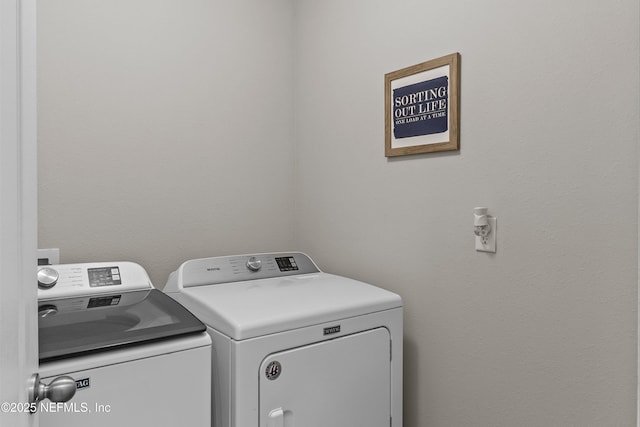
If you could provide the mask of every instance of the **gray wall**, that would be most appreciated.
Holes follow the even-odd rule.
[[[158,286],[185,258],[296,248],[308,252],[325,270],[369,281],[401,293],[406,303],[405,426],[635,426],[636,389],[637,261],[640,17],[638,1],[474,1],[288,0],[249,0],[229,2],[194,0],[56,0],[39,2],[39,247],[61,247],[63,262],[121,258],[141,262]],[[388,160],[383,155],[383,74],[458,50],[462,59],[461,152]],[[485,204],[498,219],[498,253],[494,256],[473,251],[472,207]]]
[[[292,10],[289,0],[225,2],[198,0],[55,0],[38,2],[39,226],[39,247],[61,247],[61,262],[126,259],[137,261],[147,268],[155,285],[163,287],[169,273],[186,259],[213,255],[289,249],[294,246],[293,214],[292,61]]]
[[[639,128],[639,7],[637,1],[468,1],[296,0],[296,127],[298,192],[297,210],[299,246],[313,255],[324,269],[380,284],[403,295],[406,306],[405,425],[413,427],[478,426],[635,426],[636,395],[638,142]],[[387,160],[384,156],[383,74],[457,51],[461,53],[461,152]],[[472,207],[487,206],[498,219],[498,252],[494,255],[474,252]]]

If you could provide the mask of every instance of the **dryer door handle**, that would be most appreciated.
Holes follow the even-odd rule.
[[[268,416],[268,420],[267,425],[269,427],[284,427],[284,411],[282,408],[278,408],[271,411],[270,412]]]

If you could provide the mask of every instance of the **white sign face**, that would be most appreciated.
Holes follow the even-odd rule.
[[[392,95],[391,100],[392,121],[391,148],[399,148],[440,143],[450,141],[450,67],[447,65],[396,79],[391,82]]]
[[[445,56],[404,68],[385,74],[385,156],[390,157],[446,151],[459,151],[460,119],[460,53]]]

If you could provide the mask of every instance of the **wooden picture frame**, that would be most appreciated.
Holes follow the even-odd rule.
[[[455,53],[385,74],[385,156],[390,157],[436,152],[459,150],[460,110],[460,53]]]

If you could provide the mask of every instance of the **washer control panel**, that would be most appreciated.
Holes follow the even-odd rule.
[[[37,274],[38,282],[38,299],[64,298],[107,293],[132,291],[153,288],[146,272],[140,265],[130,262],[106,262],[104,263],[60,264],[40,267]]]
[[[187,261],[171,276],[164,291],[170,291],[171,287],[178,286],[176,274],[181,275],[181,287],[187,287],[229,283],[243,281],[304,274],[316,273],[320,271],[315,264],[307,255],[297,252],[291,253],[274,253],[206,258]]]

